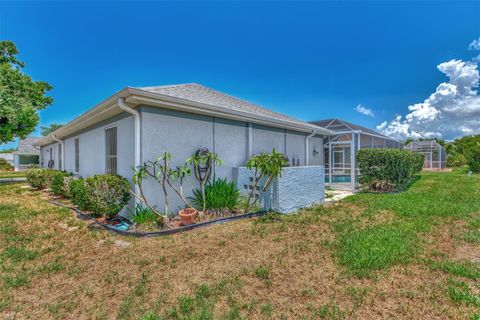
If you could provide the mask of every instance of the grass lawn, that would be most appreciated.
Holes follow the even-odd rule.
[[[5,171],[0,171],[0,179],[5,178],[16,178],[25,177],[25,172],[6,171]]]
[[[45,195],[19,184],[0,185],[0,317],[9,319],[236,319],[383,319],[387,318],[418,319],[480,319],[480,176],[468,177],[464,171],[458,170],[450,173],[425,172],[406,191],[396,194],[358,194],[331,206],[314,208],[289,216],[270,215],[257,220],[241,221],[161,238],[139,239],[121,237],[89,226],[88,222],[78,221],[69,210],[53,207],[44,201]]]

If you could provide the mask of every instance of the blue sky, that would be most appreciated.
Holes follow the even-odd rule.
[[[469,60],[476,54],[468,49],[469,44],[480,36],[480,3],[470,2],[381,3],[377,2],[249,2],[245,3],[191,2],[170,3],[138,2],[67,2],[25,2],[15,3],[1,2],[0,7],[0,38],[15,41],[27,66],[26,71],[35,79],[47,81],[53,85],[54,104],[41,113],[41,123],[67,122],[125,86],[145,86],[197,82],[304,120],[338,117],[373,128],[387,120],[386,130],[395,115],[407,115],[409,106],[423,101],[443,82],[448,82],[445,72],[439,72],[437,65],[452,59]],[[354,110],[359,104],[373,111],[374,117],[364,115]]]

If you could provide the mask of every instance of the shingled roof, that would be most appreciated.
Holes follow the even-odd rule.
[[[19,141],[19,143],[17,151],[13,152],[13,154],[22,155],[40,155],[40,151],[39,147],[35,146],[34,145],[35,142],[41,138],[39,137],[29,137]]]
[[[195,83],[146,87],[126,87],[119,91],[52,133],[36,141],[36,146],[43,146],[55,142],[55,138],[60,139],[74,134],[124,112],[121,108],[116,108],[119,99],[124,99],[131,108],[144,105],[166,108],[183,111],[242,121],[303,132],[329,135],[333,132],[314,124],[285,115],[235,97]]]
[[[204,104],[211,105],[248,113],[255,115],[262,116],[278,120],[287,121],[308,126],[309,123],[268,109],[224,93],[196,83],[190,83],[188,84],[182,84],[161,86],[143,87],[138,87],[138,89],[154,93]]]

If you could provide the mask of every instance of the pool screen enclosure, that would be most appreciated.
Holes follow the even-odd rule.
[[[424,155],[424,162],[423,169],[428,170],[441,170],[446,168],[447,158],[447,154],[445,148],[438,143],[434,140],[427,140],[423,141],[413,141],[406,146],[404,149],[420,153]]]
[[[359,173],[356,161],[356,153],[363,148],[392,148],[403,149],[403,143],[364,127],[356,125],[340,119],[330,119],[311,122],[314,124],[330,130],[335,133],[324,139],[325,176],[327,185],[335,189],[356,189],[358,185],[358,181]]]

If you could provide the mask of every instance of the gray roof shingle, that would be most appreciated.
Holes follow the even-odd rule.
[[[139,87],[138,89],[177,98],[187,100],[194,102],[201,103],[248,113],[259,116],[262,116],[278,120],[287,121],[303,125],[312,125],[307,122],[276,112],[235,97],[201,85],[196,83],[191,83],[189,84],[184,84],[148,87]]]
[[[34,145],[35,142],[41,138],[39,137],[29,137],[19,141],[18,150],[14,152],[13,153],[13,154],[24,155],[39,155],[40,153],[40,148]]]

